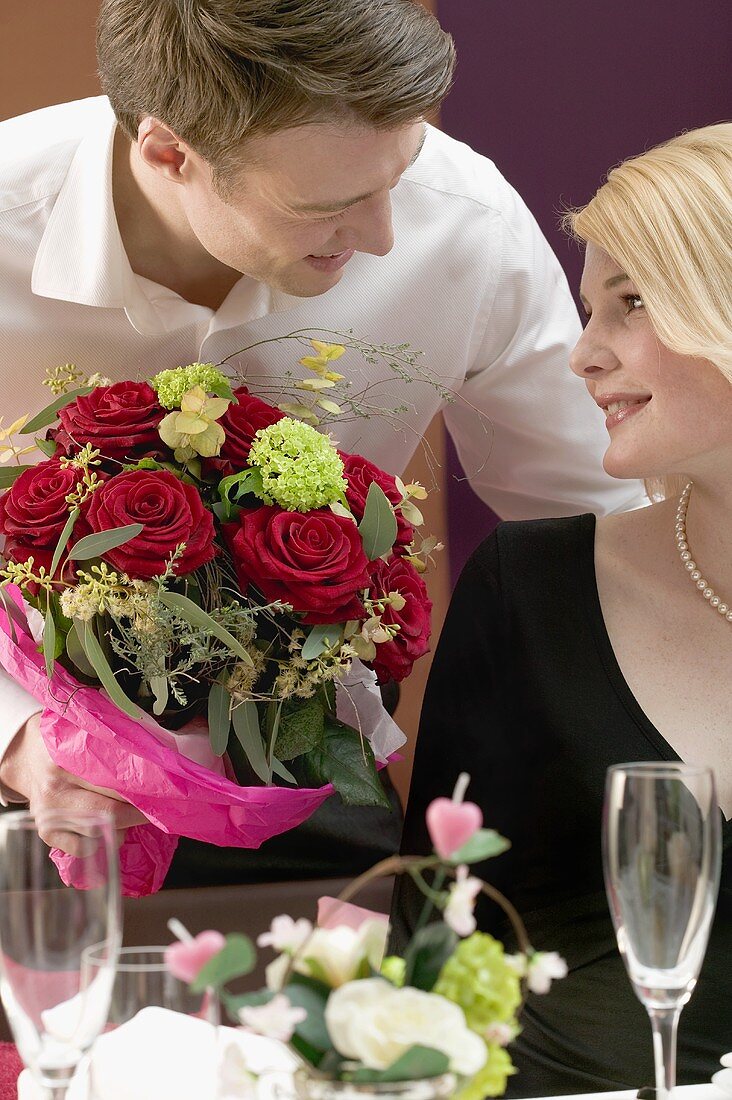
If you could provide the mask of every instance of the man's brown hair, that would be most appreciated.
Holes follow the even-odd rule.
[[[453,40],[416,0],[102,0],[97,31],[97,50],[101,81],[123,130],[135,141],[140,118],[149,115],[159,119],[211,164],[217,177],[225,178],[236,163],[238,149],[246,139],[321,119],[353,121],[379,129],[399,128],[434,110],[448,92],[454,66]]]

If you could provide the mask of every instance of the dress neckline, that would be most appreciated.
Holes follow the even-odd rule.
[[[599,594],[595,564],[595,546],[596,518],[594,514],[588,513],[579,517],[582,548],[579,565],[581,577],[587,600],[585,605],[588,609],[591,630],[605,674],[614,692],[631,718],[663,760],[682,762],[681,758],[647,716],[636,699],[623,674],[615,654],[605,621]],[[726,819],[720,807],[725,833],[732,841],[732,818]]]

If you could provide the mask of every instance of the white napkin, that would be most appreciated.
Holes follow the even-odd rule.
[[[228,1027],[216,1028],[199,1019],[156,1007],[144,1009],[130,1022],[101,1036],[97,1041],[90,1057],[80,1068],[69,1089],[68,1100],[245,1100],[274,1094],[277,1079],[286,1088],[296,1064],[293,1055],[280,1043]],[[21,1075],[18,1084],[18,1100],[43,1100],[42,1091],[26,1069]],[[257,1086],[247,1072],[264,1075]]]

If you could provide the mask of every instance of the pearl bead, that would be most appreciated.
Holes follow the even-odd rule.
[[[731,611],[727,613],[726,618],[728,621],[732,622],[732,611]]]
[[[716,608],[720,605],[720,600],[718,596],[714,595],[710,598],[710,605]]]
[[[726,615],[729,609],[728,605],[724,603],[720,603],[717,609],[720,614]]]
[[[729,604],[722,602],[705,580],[692,557],[686,533],[686,516],[692,485],[691,481],[686,486],[680,496],[676,515],[675,534],[675,539],[682,563],[699,590],[712,607],[728,621],[732,623],[732,608]]]
[[[701,579],[701,572],[695,568],[691,573],[691,579],[697,582]],[[701,587],[705,587],[705,583],[704,585]]]
[[[700,578],[700,579],[696,581],[697,588],[702,591],[707,587],[707,583],[704,578]]]
[[[681,551],[687,551],[688,549],[688,544],[685,540],[680,540],[678,543],[678,549]]]
[[[706,587],[703,592],[704,599],[710,600],[714,593],[710,587]]]
[[[681,553],[681,557],[682,561],[687,562],[691,560],[691,555],[688,550],[684,549]]]

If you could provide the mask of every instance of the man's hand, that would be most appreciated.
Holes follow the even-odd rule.
[[[107,812],[112,815],[119,845],[123,842],[125,829],[148,820],[138,810],[111,792],[91,787],[53,763],[44,744],[40,729],[40,714],[35,714],[29,719],[10,744],[0,764],[0,782],[27,800],[37,820],[39,835],[44,842],[73,856],[89,855],[89,842],[85,841],[82,828],[77,832],[60,829],[50,822],[44,826],[43,819],[44,812],[53,811],[70,814]]]

